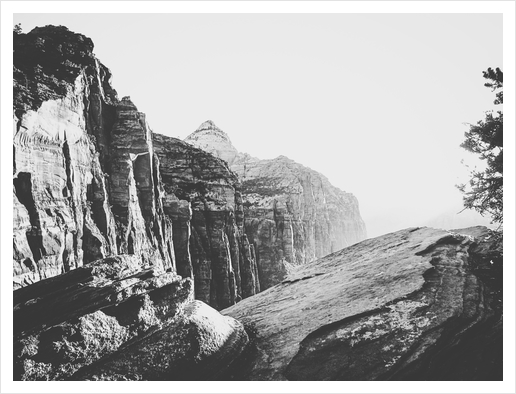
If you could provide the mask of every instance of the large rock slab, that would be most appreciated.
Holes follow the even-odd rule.
[[[222,160],[179,140],[154,134],[145,117],[127,95],[120,100],[111,85],[111,72],[93,55],[93,44],[91,40],[64,27],[46,26],[24,34],[14,33],[13,174],[13,286],[18,289],[75,269],[99,259],[119,255],[134,255],[145,260],[146,265],[159,264],[195,281],[196,297],[220,310],[260,291],[254,248],[247,238],[244,227],[242,201],[237,177]]]
[[[306,265],[290,275],[280,284],[223,311],[227,315],[241,320],[250,332],[255,347],[233,375],[235,379],[272,380],[502,380],[502,314],[501,281],[502,246],[500,237],[486,228],[474,228],[451,232],[426,228],[412,228],[361,242]]]

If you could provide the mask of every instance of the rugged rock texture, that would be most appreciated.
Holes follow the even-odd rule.
[[[67,272],[101,258],[123,254],[136,255],[147,264],[160,266],[194,279],[197,297],[219,310],[260,291],[253,247],[248,242],[243,225],[243,209],[237,179],[224,162],[179,140],[153,134],[145,118],[128,97],[119,100],[110,83],[111,73],[92,55],[93,44],[89,38],[69,31],[64,27],[49,26],[14,36],[14,139],[13,188],[14,221],[13,256],[15,289]]]
[[[287,274],[292,267],[304,264],[365,239],[366,235],[365,225],[360,216],[357,199],[351,193],[346,193],[336,188],[322,175],[283,156],[270,160],[259,160],[246,154],[238,153],[225,133],[215,126],[212,121],[207,121],[184,140],[189,143],[214,154],[227,161],[233,171],[237,173],[242,182],[242,196],[244,208],[245,230],[251,243],[255,246],[261,289],[265,289],[280,282]]]
[[[502,244],[500,237],[483,226],[450,232],[425,228],[412,228],[361,242],[300,268],[281,283],[224,311],[228,315],[243,321],[253,338],[255,348],[249,350],[231,377],[240,380],[502,380],[502,310],[501,287]]]
[[[230,370],[235,359],[239,357],[248,342],[248,337],[241,323],[231,318],[220,315],[217,311],[200,301],[194,301],[186,306],[180,315],[166,328],[156,332],[112,355],[102,363],[97,364],[74,376],[73,379],[90,380],[214,380],[222,376]]]
[[[61,27],[37,28],[27,34],[14,34],[14,153],[13,172],[14,234],[13,245],[14,287],[17,288],[80,266],[84,263],[116,252],[116,243],[112,225],[113,219],[107,196],[102,154],[106,149],[106,141],[95,137],[100,129],[113,123],[117,100],[116,93],[109,85],[110,73],[92,54],[93,45],[90,39]]]
[[[156,267],[150,267],[136,255],[122,255],[116,257],[103,259],[69,272],[14,291],[14,380],[21,380],[165,380],[182,379],[186,376],[211,378],[222,372],[243,350],[248,340],[242,325],[231,318],[222,316],[212,308],[199,301],[194,301],[192,281]]]
[[[228,307],[241,299],[256,293],[260,290],[253,247],[249,245],[243,226],[243,210],[237,177],[228,168],[225,162],[180,140],[154,134],[154,149],[159,160],[164,189],[164,212],[172,218],[174,230],[174,243],[176,250],[178,272],[182,275],[194,278],[196,298],[205,302],[218,309]]]

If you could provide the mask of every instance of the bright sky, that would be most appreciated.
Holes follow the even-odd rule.
[[[502,67],[502,14],[15,14],[13,23],[21,23],[24,32],[46,24],[62,25],[92,38],[97,56],[113,73],[113,84],[120,96],[129,95],[155,131],[162,134],[184,138],[206,120],[211,119],[229,135],[238,150],[262,158],[272,158],[282,154],[326,175],[334,185],[357,196],[369,236],[421,224],[445,211],[460,210],[461,196],[454,185],[467,180],[467,171],[460,159],[474,160],[472,156],[459,147],[467,127],[463,123],[482,119],[485,111],[493,107],[494,94],[483,85],[482,71],[490,67]]]

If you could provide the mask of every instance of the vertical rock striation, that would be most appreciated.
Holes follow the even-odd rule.
[[[14,34],[14,139],[13,190],[14,219],[13,256],[15,289],[64,273],[99,259],[122,254],[138,256],[143,266],[154,265],[194,279],[196,296],[216,308],[224,308],[259,291],[254,252],[244,232],[242,203],[237,178],[222,160],[175,139],[154,135],[144,116],[127,96],[120,100],[110,84],[111,72],[93,56],[93,44],[89,38],[71,32],[64,27],[47,26],[35,29],[27,34]]]
[[[223,161],[180,140],[154,134],[154,148],[160,164],[160,169],[164,190],[164,211],[172,217],[178,272],[185,277],[194,277],[196,298],[220,309],[224,308],[259,291],[259,284],[253,248],[249,244],[243,225],[243,208],[236,175],[232,173]]]
[[[13,166],[14,236],[13,241],[14,287],[17,288],[80,266],[95,259],[114,253],[116,249],[112,217],[107,196],[105,169],[102,161],[103,141],[96,138],[101,128],[108,127],[113,121],[117,99],[116,93],[109,85],[110,73],[92,54],[93,44],[89,38],[69,31],[63,27],[49,26],[35,29],[27,34],[14,34],[14,115]]]
[[[346,193],[331,185],[326,177],[284,156],[280,156],[271,160],[259,160],[246,154],[238,153],[225,133],[214,125],[212,121],[207,121],[184,140],[189,143],[214,154],[227,161],[231,169],[240,176],[245,222],[245,229],[250,241],[255,246],[260,282],[262,290],[280,282],[292,267],[302,265],[362,240],[366,237],[365,225],[360,216],[357,199],[351,193]]]
[[[161,212],[154,167],[151,132],[143,116],[127,98],[120,101],[110,84],[111,73],[92,55],[93,45],[89,38],[69,31],[64,27],[47,26],[35,29],[27,34],[14,34],[14,141],[13,196],[15,209],[13,258],[14,262],[14,284],[16,288],[68,271],[100,258],[121,253],[137,254],[172,269],[174,260],[170,222]]]

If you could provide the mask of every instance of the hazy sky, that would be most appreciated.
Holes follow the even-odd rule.
[[[228,134],[237,149],[260,158],[272,158],[282,154],[326,175],[334,185],[356,196],[370,236],[414,225],[420,225],[443,212],[460,209],[461,196],[454,185],[467,180],[467,171],[460,159],[473,162],[474,157],[459,147],[467,127],[464,122],[474,123],[483,118],[485,111],[493,107],[494,94],[483,85],[482,71],[490,67],[502,67],[502,14],[15,14],[13,23],[21,23],[24,32],[45,24],[64,25],[93,39],[97,56],[113,73],[113,85],[121,97],[129,95],[156,133],[184,138],[206,120],[211,119]]]

